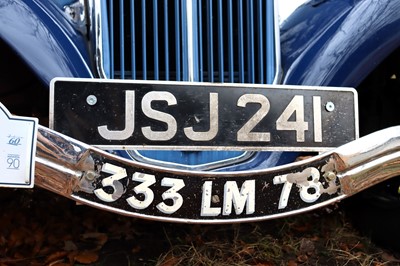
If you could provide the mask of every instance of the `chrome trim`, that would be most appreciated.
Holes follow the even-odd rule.
[[[276,51],[275,58],[275,66],[276,72],[274,80],[272,84],[281,84],[281,80],[283,75],[283,72],[281,64],[281,53],[280,40],[280,36],[279,17],[278,0],[274,0],[274,11],[275,41],[275,53]]]
[[[84,35],[86,35],[88,30],[87,28],[87,24],[90,20],[87,16],[88,12],[87,11],[86,0],[79,0],[75,2],[68,5],[64,6],[64,13],[70,22]]]
[[[107,78],[106,74],[103,67],[103,38],[101,16],[101,1],[103,0],[93,0],[92,17],[92,21],[94,22],[93,24],[92,22],[95,41],[95,47],[94,51],[95,61],[95,67],[97,71],[98,76],[101,78]]]
[[[385,129],[371,134],[344,145],[334,150],[309,159],[277,167],[261,170],[230,172],[216,172],[184,171],[154,166],[123,159],[90,146],[39,125],[36,158],[36,185],[90,206],[124,215],[160,221],[169,221],[187,223],[228,223],[257,221],[271,219],[297,214],[325,206],[341,200],[397,175],[400,173],[400,126]],[[99,173],[93,155],[99,156],[122,164],[126,169],[132,168],[162,172],[163,176],[179,174],[195,179],[200,178],[215,179],[224,177],[254,179],[253,175],[281,173],[283,172],[292,173],[311,167],[317,167],[325,173],[323,177],[330,182],[337,182],[333,192],[339,195],[331,199],[307,206],[299,209],[262,216],[233,219],[214,219],[210,218],[202,220],[149,215],[112,207],[106,203],[101,203],[88,200],[81,197],[78,192],[82,192],[92,194],[94,190],[93,183],[100,182]],[[287,181],[296,184],[296,174],[292,174],[293,181]],[[321,191],[328,194],[332,191]],[[305,179],[301,174],[297,177]],[[273,205],[276,199],[271,199]]]
[[[182,170],[201,171],[208,171],[230,166],[235,163],[239,163],[243,162],[251,158],[256,154],[253,152],[245,152],[240,155],[236,157],[209,163],[194,165],[188,165],[170,162],[161,161],[154,159],[145,157],[135,150],[127,150],[127,153],[137,160],[137,161],[170,168]],[[204,149],[194,149],[199,151]],[[97,148],[102,148],[101,146]],[[159,149],[162,150],[162,147]],[[211,147],[207,147],[210,149]]]
[[[139,162],[147,163],[156,166],[171,168],[189,170],[197,171],[214,170],[219,168],[228,167],[233,165],[242,163],[249,159],[255,155],[255,151],[246,151],[242,154],[238,156],[229,158],[230,159],[218,160],[219,161],[204,164],[188,165],[171,162],[153,159],[144,156],[139,153],[138,150],[128,150],[126,151],[131,157],[131,158]],[[192,151],[202,151],[199,149],[189,149]],[[179,148],[174,150],[178,151],[186,151]],[[101,146],[97,146],[98,148],[102,148]],[[158,150],[168,150],[166,149],[160,149]],[[114,149],[119,149],[119,146]],[[207,146],[208,150],[211,148]],[[140,148],[139,150],[146,150]],[[110,147],[107,148],[110,149]]]
[[[341,168],[346,169],[339,176],[342,187],[343,193],[349,196],[400,174],[400,126],[393,127],[378,131],[342,146],[337,149],[341,160],[340,163]]]
[[[193,42],[194,44],[193,35],[193,13],[192,15],[193,9],[193,0],[185,0],[186,2],[187,23],[187,27],[186,28],[187,32],[188,44],[188,81],[196,81],[194,75],[194,70],[195,72],[194,65],[194,59]]]

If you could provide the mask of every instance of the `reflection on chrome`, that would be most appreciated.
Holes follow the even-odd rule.
[[[127,160],[97,149],[44,127],[40,126],[38,133],[36,168],[36,184],[42,187],[77,201],[91,206],[125,215],[163,221],[168,221],[192,223],[226,223],[265,220],[299,213],[322,207],[352,195],[399,174],[400,170],[400,126],[385,129],[356,140],[331,151],[306,160],[264,170],[236,172],[215,172],[174,170]],[[274,176],[274,184],[288,183],[291,189],[293,184],[300,188],[311,182],[308,177],[315,178],[318,184],[329,184],[324,187],[314,186],[319,194],[315,195],[306,191],[299,191],[303,201],[310,204],[306,207],[285,211],[287,200],[282,189],[281,199],[270,198],[271,204],[279,199],[279,210],[275,213],[250,217],[239,217],[235,219],[188,219],[180,217],[170,217],[145,214],[124,208],[113,207],[105,202],[90,200],[81,197],[79,193],[94,194],[95,190],[94,184],[100,184],[100,170],[98,158],[118,163],[121,167],[115,168],[152,173],[159,173],[163,176],[183,176],[197,181],[203,178],[216,180],[220,178],[232,180],[244,177],[248,180],[255,180],[264,174],[272,176],[276,173],[287,173]],[[338,195],[328,200],[316,201],[320,194]],[[250,195],[254,195],[251,189],[241,187]],[[229,186],[235,185],[228,181]]]

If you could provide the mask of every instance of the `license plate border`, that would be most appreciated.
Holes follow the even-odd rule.
[[[102,84],[106,83],[119,84],[132,84],[136,85],[140,84],[157,86],[158,85],[175,85],[192,87],[193,86],[201,86],[221,88],[222,87],[236,87],[252,89],[275,89],[277,88],[285,90],[323,91],[340,92],[351,92],[353,95],[354,107],[353,105],[354,115],[354,139],[359,138],[359,128],[358,124],[359,120],[358,107],[358,99],[357,92],[354,88],[344,87],[307,86],[293,85],[277,85],[255,84],[218,83],[183,82],[179,81],[159,81],[137,80],[114,80],[98,79],[76,78],[56,78],[51,81],[50,88],[50,101],[49,124],[50,128],[57,130],[54,126],[55,116],[55,85],[58,81],[67,82],[92,82]],[[159,150],[182,150],[193,151],[214,150],[216,151],[221,150],[225,151],[229,150],[242,151],[286,151],[323,152],[334,148],[337,146],[325,147],[314,147],[300,146],[302,147],[286,146],[275,147],[267,146],[239,146],[231,145],[227,146],[222,145],[214,146],[190,145],[128,145],[124,144],[120,145],[105,145],[91,144],[97,147],[103,149]]]

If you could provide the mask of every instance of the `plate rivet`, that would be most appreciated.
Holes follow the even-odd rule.
[[[91,170],[87,171],[84,175],[85,178],[89,181],[95,180],[94,179],[96,175],[97,174],[93,171],[89,171]]]
[[[329,102],[326,103],[325,108],[328,112],[332,112],[335,108],[335,107],[334,103],[329,101]]]
[[[212,203],[219,203],[220,201],[219,196],[217,195],[213,195],[211,199]]]
[[[328,182],[332,181],[336,179],[336,174],[334,172],[330,171],[328,172],[324,175],[325,177]]]
[[[93,106],[94,105],[97,103],[97,97],[93,95],[89,95],[86,100],[86,101],[88,104]]]

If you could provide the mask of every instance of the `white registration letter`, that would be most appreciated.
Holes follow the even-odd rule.
[[[255,180],[248,180],[243,183],[240,192],[239,191],[236,181],[227,181],[224,186],[224,196],[223,211],[223,215],[230,215],[232,211],[232,203],[233,203],[235,210],[236,215],[240,215],[243,212],[245,204],[246,206],[246,214],[250,214],[254,213],[255,209]],[[246,203],[247,201],[247,206]]]
[[[210,126],[208,131],[202,132],[195,132],[192,127],[188,127],[184,128],[185,135],[190,139],[196,141],[207,141],[211,140],[217,135],[218,131],[218,94],[216,93],[210,93],[210,105],[209,109],[210,117]]]
[[[211,205],[212,191],[212,181],[205,181],[202,188],[202,193],[201,212],[201,216],[218,216],[221,212],[221,208],[219,207],[210,207]]]
[[[291,130],[296,131],[296,142],[305,142],[305,133],[308,129],[308,122],[304,122],[304,96],[300,95],[295,95],[276,122],[276,130]],[[296,115],[295,121],[290,121],[290,117],[294,114]]]
[[[270,109],[270,103],[267,97],[263,95],[259,94],[244,94],[239,98],[237,102],[237,106],[241,107],[245,107],[249,103],[256,103],[260,104],[260,107],[256,113],[244,124],[242,128],[238,130],[237,135],[237,141],[249,141],[270,142],[270,132],[251,132],[262,120],[268,113]]]
[[[168,205],[163,202],[159,203],[156,207],[157,207],[157,209],[166,214],[171,214],[177,211],[183,204],[183,199],[182,195],[181,195],[177,192],[185,186],[185,185],[183,180],[179,179],[164,177],[162,180],[161,185],[163,186],[172,187],[166,191],[162,194],[162,199],[164,200],[168,199],[172,200],[173,204],[172,205]]]
[[[135,91],[126,91],[125,104],[125,129],[123,130],[109,130],[107,126],[106,125],[100,126],[98,127],[98,131],[101,136],[105,139],[110,140],[124,140],[129,138],[133,134],[134,130],[134,120],[135,98]]]
[[[164,141],[169,140],[174,137],[177,131],[177,123],[175,119],[172,115],[156,110],[152,109],[151,105],[152,101],[166,101],[169,106],[177,104],[176,98],[170,92],[162,91],[152,91],[143,96],[142,103],[142,110],[145,115],[150,118],[166,123],[168,127],[166,131],[153,131],[149,126],[145,127],[142,127],[142,132],[145,137],[150,140],[159,141]]]
[[[94,194],[101,200],[107,202],[113,202],[120,198],[124,194],[124,189],[122,184],[119,180],[123,179],[123,178],[127,177],[127,173],[125,168],[106,163],[102,167],[101,172],[111,174],[111,176],[104,178],[101,183],[103,187],[110,187],[114,190],[111,194],[107,193],[103,188],[95,189]]]
[[[155,183],[156,181],[155,176],[153,175],[137,172],[135,172],[132,176],[132,181],[142,182],[138,185],[134,187],[134,192],[138,194],[142,194],[144,197],[143,201],[138,199],[134,196],[132,196],[126,199],[129,205],[136,209],[146,209],[153,201],[154,197],[154,193],[149,187]]]

